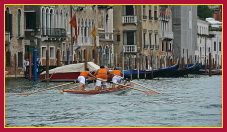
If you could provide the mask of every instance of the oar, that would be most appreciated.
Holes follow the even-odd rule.
[[[62,89],[58,92],[61,94],[63,94],[65,89]],[[76,88],[80,86],[76,86],[68,89],[65,90],[71,90]]]
[[[121,86],[130,88],[134,90],[142,92],[149,95],[153,94],[157,94],[156,93],[152,93],[148,91],[146,91],[139,89],[129,86],[116,83],[113,83],[120,86]]]
[[[73,82],[68,82],[70,83],[66,83],[55,86],[44,89],[41,90],[37,90],[33,92],[29,93],[22,93],[18,95],[22,95],[26,96],[40,92],[41,92],[52,89],[59,87],[64,86],[75,83]]]
[[[145,86],[135,82],[131,81],[131,82],[144,88],[148,90],[149,90],[151,91],[147,91],[147,92],[155,94],[160,94],[160,93],[149,88],[148,88]]]

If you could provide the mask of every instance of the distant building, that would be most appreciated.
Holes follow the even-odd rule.
[[[197,22],[197,6],[173,6],[172,10],[173,16],[173,27],[174,37],[173,44],[174,54],[174,58],[180,60],[184,60],[184,63],[194,63],[195,58],[194,54],[197,46]]]
[[[223,46],[222,41],[222,22],[214,20],[213,18],[206,18],[206,20],[209,24],[209,34],[211,41],[210,39],[211,47],[211,52],[213,60],[212,62],[213,62],[214,67],[218,68],[222,67],[222,44]]]
[[[222,65],[222,25],[219,24],[222,22],[218,22],[213,19],[209,18],[207,18],[206,21],[201,20],[197,20],[197,27],[198,31],[197,36],[197,49],[195,52],[195,61],[203,64],[204,65],[209,65],[209,53],[211,53],[212,58],[212,62],[213,68],[220,68]]]
[[[198,62],[204,64],[202,65],[207,64],[208,64],[209,54],[211,51],[211,38],[209,36],[209,23],[205,21],[201,20],[198,19],[197,22],[197,50],[195,52],[195,62]]]
[[[210,31],[209,33],[211,37],[211,51],[213,62],[212,60],[214,68],[221,68],[222,66],[222,44],[223,46],[222,39],[222,31]]]

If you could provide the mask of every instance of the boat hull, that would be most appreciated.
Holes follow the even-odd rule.
[[[84,94],[88,95],[101,94],[111,93],[120,94],[126,92],[130,90],[130,86],[131,86],[129,83],[128,85],[120,86],[119,86],[116,88],[108,88],[101,90],[97,91],[99,90],[84,90],[86,91],[78,90],[64,90],[62,91],[66,93],[77,94]]]
[[[76,80],[82,71],[84,71],[85,67],[85,64],[83,63],[79,63],[75,64],[71,64],[58,67],[54,68],[50,70],[49,71],[49,81],[72,81]],[[91,73],[97,71],[100,67],[92,62],[87,62],[87,66],[90,70]],[[46,81],[46,71],[43,71],[40,75],[40,79],[43,81]]]
[[[59,82],[63,81],[61,82],[73,81],[77,79],[80,74],[80,72],[72,72],[68,73],[54,73],[49,75],[49,79],[50,77],[49,81],[54,81]],[[41,76],[40,74],[40,79],[44,81],[46,80],[46,74],[42,74]]]

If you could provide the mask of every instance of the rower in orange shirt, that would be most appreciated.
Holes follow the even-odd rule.
[[[114,76],[112,79],[113,84],[112,87],[113,88],[115,88],[115,86],[117,83],[121,83],[122,78],[122,74],[121,71],[116,68],[115,67],[113,71],[112,72],[112,73]]]
[[[110,74],[108,70],[108,69],[103,66],[100,66],[100,69],[95,72],[97,73],[93,74],[96,76],[96,85],[95,90],[100,90],[103,88],[101,86],[103,85],[105,88],[107,84],[108,83],[106,83],[108,78],[108,74]]]
[[[83,70],[80,74],[80,75],[77,80],[78,80],[80,84],[79,89],[83,91],[85,90],[85,84],[86,80],[89,76],[93,77],[93,75],[89,72],[89,68],[86,68],[84,72]]]

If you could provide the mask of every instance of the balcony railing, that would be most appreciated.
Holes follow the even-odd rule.
[[[126,53],[133,53],[137,52],[137,45],[123,45],[123,52]]]
[[[150,45],[150,49],[153,50],[155,46],[156,45]]]
[[[160,49],[159,48],[159,45],[154,45],[156,50]]]
[[[130,23],[137,24],[137,16],[122,16],[122,23],[125,24]]]
[[[79,36],[78,37],[78,42],[77,40],[78,46],[92,46],[92,38],[91,37]]]
[[[146,49],[148,49],[149,45],[144,45],[143,47]]]
[[[66,30],[62,28],[43,28],[41,29],[42,31],[42,36],[55,37],[66,37]]]
[[[101,32],[97,33],[99,34],[99,40],[102,41],[113,41],[113,33]]]
[[[7,32],[5,34],[5,44],[9,44],[10,42],[10,34],[11,33]]]
[[[146,17],[144,14],[143,19],[147,19],[147,15]]]
[[[163,31],[162,34],[162,38],[165,39],[165,38],[169,39],[173,39],[173,32]]]

